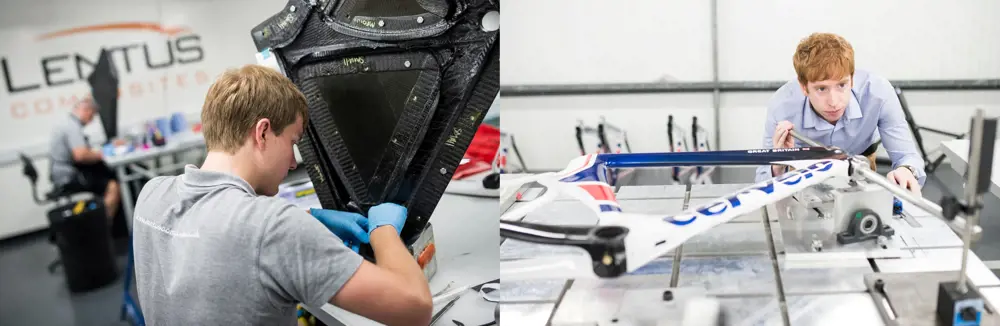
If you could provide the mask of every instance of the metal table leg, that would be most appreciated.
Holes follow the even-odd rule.
[[[130,188],[128,182],[126,170],[127,166],[123,164],[118,166],[115,168],[118,180],[121,182],[120,187],[122,205],[125,216],[128,229],[131,233],[134,205],[131,189]]]

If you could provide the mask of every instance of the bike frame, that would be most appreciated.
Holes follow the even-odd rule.
[[[502,237],[541,244],[577,246],[586,250],[590,255],[594,274],[600,277],[616,277],[636,270],[680,245],[692,237],[749,212],[788,197],[797,192],[835,177],[848,177],[851,167],[850,159],[841,149],[821,147],[803,147],[805,148],[673,153],[594,154],[581,156],[573,160],[560,172],[540,174],[507,182],[503,187],[516,190],[529,183],[537,183],[545,188],[541,197],[513,209],[501,216],[500,232]],[[664,214],[642,214],[623,212],[609,183],[610,169],[693,166],[746,165],[762,165],[777,164],[792,166],[795,170],[748,187],[700,206],[694,207],[674,215]],[[587,205],[600,220],[597,226],[558,226],[521,222],[524,216],[541,206],[557,198],[562,193]]]

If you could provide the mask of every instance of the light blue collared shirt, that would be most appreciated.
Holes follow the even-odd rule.
[[[768,103],[768,111],[764,129],[763,148],[772,148],[774,131],[778,122],[787,120],[793,124],[796,131],[825,145],[838,147],[853,155],[859,155],[879,139],[889,155],[894,169],[902,165],[908,165],[916,170],[915,176],[921,185],[925,183],[924,161],[918,153],[900,103],[893,87],[887,79],[870,73],[866,71],[856,70],[854,77],[851,98],[843,116],[833,125],[814,112],[797,79],[790,81],[777,90]],[[770,166],[760,166],[757,170],[756,181],[761,181],[772,178]],[[796,146],[808,146],[796,140]]]

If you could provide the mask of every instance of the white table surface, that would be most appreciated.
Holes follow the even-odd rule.
[[[205,141],[202,133],[187,132],[176,134],[169,138],[164,146],[145,149],[138,149],[134,151],[117,155],[106,156],[102,159],[106,165],[115,170],[118,181],[123,185],[119,187],[122,199],[122,208],[125,215],[127,228],[131,231],[134,208],[133,192],[128,183],[142,176],[151,179],[160,175],[166,171],[174,171],[187,164],[183,162],[175,162],[169,165],[147,169],[141,168],[135,163],[175,154],[205,146]],[[135,189],[136,193],[141,189]]]
[[[103,161],[110,167],[114,168],[123,165],[151,159],[161,156],[204,146],[205,141],[202,133],[184,133],[177,134],[168,139],[167,143],[163,146],[159,147],[154,146],[147,149],[136,149],[135,151],[118,155],[106,156]]]
[[[429,221],[433,225],[438,266],[438,271],[430,281],[430,291],[436,294],[452,282],[450,289],[499,279],[499,212],[496,198],[489,198],[444,194]],[[481,325],[494,320],[494,311],[496,304],[484,300],[481,295],[470,290],[456,301],[455,305],[444,314],[437,323],[441,325],[455,325],[450,320],[456,320],[468,325]],[[322,320],[332,317],[346,325],[380,325],[378,323],[346,311],[327,303],[320,311],[310,308],[311,312]],[[445,305],[434,306],[435,313]]]
[[[968,165],[968,155],[970,144],[970,140],[966,139],[959,139],[942,142],[941,147],[948,157],[951,164],[952,168],[956,170],[963,179]],[[1000,175],[998,175],[1000,163],[1000,150],[995,146],[993,156],[990,192],[999,197],[1000,197]]]

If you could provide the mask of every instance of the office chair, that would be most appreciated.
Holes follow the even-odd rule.
[[[22,174],[28,178],[31,186],[33,200],[40,205],[44,205],[48,203],[69,203],[72,196],[85,192],[84,187],[76,183],[72,183],[62,186],[56,186],[42,198],[38,195],[37,187],[38,173],[31,159],[23,153],[18,153],[23,164]],[[61,258],[58,258],[48,265],[48,271],[53,274],[56,268],[62,264]],[[49,229],[49,243],[56,244],[55,230]],[[54,227],[56,223],[50,220],[50,224]]]

